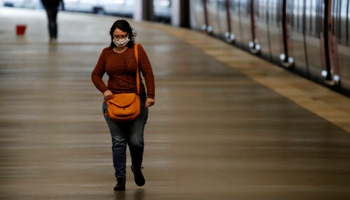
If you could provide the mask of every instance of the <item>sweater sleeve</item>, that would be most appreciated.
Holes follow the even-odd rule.
[[[108,88],[103,81],[102,78],[105,72],[105,66],[106,62],[105,55],[105,50],[107,49],[104,49],[101,54],[95,67],[91,75],[91,78],[93,83],[97,89],[103,93],[108,90]]]
[[[138,48],[138,54],[139,59],[138,63],[142,73],[145,79],[147,91],[147,98],[151,98],[154,99],[155,97],[155,90],[154,77],[152,69],[151,64],[145,51],[141,45],[139,43]]]

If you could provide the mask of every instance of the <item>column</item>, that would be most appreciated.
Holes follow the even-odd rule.
[[[153,3],[153,0],[135,0],[135,4],[133,16],[133,20],[136,21],[148,20],[149,21],[154,21]]]
[[[190,2],[187,0],[172,0],[171,3],[171,24],[174,26],[186,27],[189,28],[190,26]]]

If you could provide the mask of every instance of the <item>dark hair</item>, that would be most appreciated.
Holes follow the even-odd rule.
[[[123,31],[128,33],[128,36],[130,40],[127,44],[127,45],[129,48],[133,48],[135,43],[135,38],[137,34],[135,33],[133,29],[130,25],[126,20],[118,20],[116,21],[115,21],[110,30],[111,42],[109,47],[112,48],[116,47],[116,46],[113,41],[113,34],[114,32],[117,28]]]

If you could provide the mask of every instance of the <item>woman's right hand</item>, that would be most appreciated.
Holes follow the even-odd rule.
[[[113,99],[113,93],[109,90],[108,90],[103,93],[103,94],[105,98],[106,101],[112,99]]]

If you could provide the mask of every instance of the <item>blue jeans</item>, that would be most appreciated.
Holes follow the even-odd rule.
[[[147,121],[148,115],[148,111],[145,106],[146,95],[140,95],[141,107],[140,115],[133,121],[127,122],[115,122],[108,117],[109,116],[104,116],[109,128],[111,134],[112,140],[113,164],[115,171],[115,178],[126,178],[126,150],[128,145],[130,150],[132,165],[136,168],[140,168],[142,164],[144,148],[144,127]],[[107,113],[107,104],[104,102],[102,107],[103,113]]]

